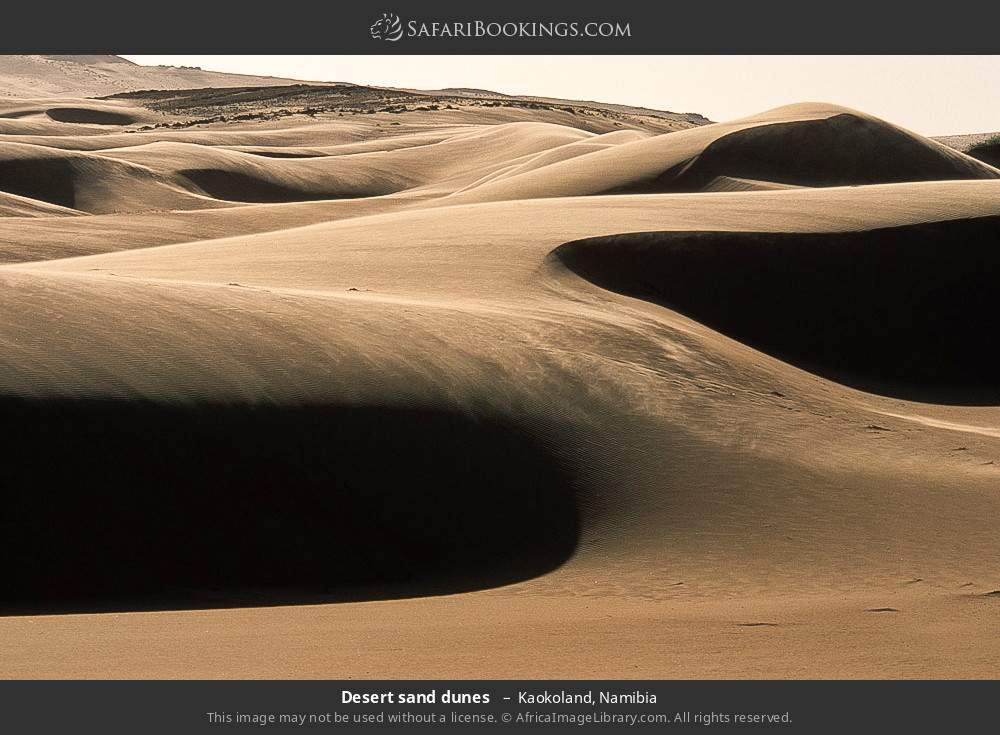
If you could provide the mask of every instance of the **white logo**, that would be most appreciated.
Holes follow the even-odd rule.
[[[401,21],[398,15],[391,13],[383,13],[382,17],[369,28],[372,39],[393,42],[399,40],[403,34],[403,29]]]

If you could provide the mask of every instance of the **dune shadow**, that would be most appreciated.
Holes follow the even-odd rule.
[[[137,118],[133,115],[105,110],[78,108],[61,107],[47,110],[46,115],[54,121],[68,123],[102,125],[128,125],[136,122]]]
[[[26,110],[17,110],[5,112],[0,112],[0,119],[19,119],[37,114],[37,110],[32,109]]]
[[[327,157],[327,154],[308,153],[292,151],[268,150],[270,151],[253,150],[249,151],[242,151],[245,153],[265,158],[284,159],[314,159]]]
[[[574,272],[604,288],[668,306],[734,338],[817,374],[870,392],[925,402],[977,405],[1000,405],[1000,342],[995,337],[1000,317],[1000,294],[995,275],[1000,267],[1000,216],[935,222],[858,232],[809,233],[711,232],[647,232],[586,239],[562,245],[551,254]]]
[[[0,400],[2,423],[0,557],[3,561],[0,614],[18,614],[266,605],[396,598],[474,590],[507,584],[551,571],[570,557],[577,544],[579,520],[572,479],[534,439],[504,423],[436,410],[333,406],[164,405],[141,401],[4,399]]]
[[[969,149],[967,153],[971,156],[988,164],[995,167],[1000,167],[1000,136],[994,136],[988,140],[978,144]]]
[[[75,180],[76,174],[69,160],[57,158],[26,158],[0,161],[0,191],[74,209],[76,198]]]
[[[237,171],[231,171],[220,169],[187,169],[179,173],[210,197],[225,201],[256,203],[277,203],[303,201],[313,201],[344,198],[350,195],[346,192],[337,190],[317,191],[285,185],[281,183],[253,176]]]

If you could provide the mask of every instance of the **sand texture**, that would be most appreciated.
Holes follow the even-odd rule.
[[[996,274],[1000,265],[1000,169],[856,110],[808,102],[717,125],[644,110],[509,99],[495,106],[451,90],[438,99],[325,88],[293,103],[270,92],[163,92],[90,99],[105,89],[46,95],[13,87],[0,103],[0,320],[1,494],[0,677],[309,677],[934,678],[995,677],[999,661],[1000,390]]]

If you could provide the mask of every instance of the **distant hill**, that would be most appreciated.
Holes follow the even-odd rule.
[[[500,93],[482,89],[468,88],[446,88],[439,90],[424,90],[423,94],[435,94],[443,96],[451,96],[475,99],[514,99],[552,105],[573,105],[584,106],[619,112],[631,115],[657,117],[669,120],[689,123],[693,125],[703,125],[713,122],[699,113],[685,112],[681,113],[628,105],[590,101],[526,95],[513,95]]]
[[[204,70],[196,67],[148,66],[136,64],[116,55],[0,55],[0,97],[40,98],[45,97],[94,97],[144,89],[181,89],[197,87],[220,87],[284,85],[298,81],[273,77],[234,74]]]
[[[0,97],[36,98],[55,97],[100,97],[123,96],[143,99],[131,93],[153,92],[144,102],[155,99],[159,109],[194,111],[194,107],[251,102],[247,98],[268,97],[250,89],[265,87],[290,87],[295,97],[302,97],[302,80],[207,71],[197,67],[145,66],[111,54],[105,55],[0,55]],[[504,94],[487,90],[456,88],[432,90],[369,87],[350,84],[306,83],[311,88],[316,87],[314,97],[332,92],[352,97],[351,103],[406,98],[445,103],[469,100],[486,107],[520,107],[534,109],[571,108],[625,121],[641,119],[667,130],[684,128],[709,123],[708,119],[698,113],[680,113],[614,104],[543,97]],[[185,89],[184,99],[166,99],[160,92]],[[233,94],[220,96],[205,93],[212,89],[225,89]],[[207,116],[218,113],[202,109],[201,113]]]

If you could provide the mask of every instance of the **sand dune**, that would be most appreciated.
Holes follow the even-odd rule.
[[[1000,173],[938,143],[852,111],[846,111],[814,120],[775,121],[735,131],[715,140],[679,170],[668,171],[642,186],[654,190],[698,190],[719,176],[745,177],[796,185],[831,186],[930,180],[996,178]]]
[[[209,207],[207,197],[222,202],[281,202],[374,197],[432,185],[434,189],[444,194],[481,179],[492,172],[516,166],[542,152],[571,148],[561,156],[580,155],[587,151],[569,146],[593,135],[573,128],[540,123],[515,123],[470,130],[459,129],[442,140],[418,135],[372,150],[335,146],[282,156],[227,149],[220,146],[164,141],[84,152],[17,143],[0,143],[0,189],[61,206],[78,208],[92,213]]]
[[[147,167],[86,153],[68,152],[12,143],[0,144],[0,191],[95,214],[142,209],[171,209],[219,206],[219,203],[186,189],[179,183],[158,175]]]
[[[70,229],[58,219],[40,218],[32,221],[11,217],[0,218],[0,262],[20,262],[61,258],[245,234],[278,231],[294,227],[404,208],[420,202],[422,197],[404,194],[356,200],[352,199],[251,205],[235,207],[177,211],[156,211],[127,214],[93,215],[80,219],[79,224]],[[28,200],[42,206],[55,206]]]
[[[101,135],[111,126],[120,127],[162,121],[163,116],[156,112],[124,102],[87,99],[64,99],[56,101],[41,99],[19,99],[5,100],[0,97],[0,134],[13,136],[40,135],[62,136]]]
[[[517,123],[471,126],[447,126],[446,130],[391,133],[360,143],[365,132],[352,123],[332,143],[317,145],[330,123],[277,130],[254,145],[226,130],[186,135],[158,134],[138,140],[135,135],[83,136],[104,142],[62,154],[31,136],[30,143],[0,143],[5,191],[66,207],[87,199],[88,186],[99,187],[101,202],[75,207],[94,213],[206,207],[206,198],[224,202],[263,203],[374,197],[407,191],[450,196],[439,204],[634,192],[758,190],[797,186],[830,186],[932,180],[988,179],[1000,177],[998,170],[946,147],[858,113],[824,105],[798,105],[728,124],[715,124],[659,136],[624,130],[602,135],[551,123]],[[49,172],[42,184],[20,171],[30,161],[44,159]],[[104,163],[107,158],[135,165],[131,167]],[[161,190],[136,196],[136,188]]]
[[[497,165],[587,137],[582,131],[544,124],[517,123],[489,127],[484,130],[457,134],[442,141],[377,151],[318,156],[301,159],[279,159],[219,149],[165,142],[117,150],[101,151],[101,155],[140,164],[164,177],[180,177],[189,181],[207,195],[221,200],[258,202],[318,199],[355,198],[389,194],[431,183],[445,183],[472,173],[477,176]]]
[[[1000,304],[994,303],[993,262],[1000,239],[1000,217],[954,220],[856,232],[822,233],[642,233],[578,241],[561,246],[553,253],[562,263],[601,286],[666,305],[746,342],[840,380],[875,390],[941,402],[950,399],[1000,405],[1000,387],[993,366],[999,356],[994,341],[983,337],[995,330],[994,316]]]
[[[719,123],[640,140],[565,161],[455,196],[463,201],[586,195],[609,192],[699,191],[721,176],[796,185],[831,186],[950,179],[998,178],[1000,171],[931,140],[846,108],[811,103],[785,107],[730,123]]]
[[[50,203],[8,193],[0,192],[0,217],[38,217],[76,215],[83,214],[75,210]]]
[[[994,246],[1000,236],[1000,172],[861,113],[809,103],[730,123],[660,134],[654,129],[608,131],[423,111],[392,127],[389,114],[277,121],[57,137],[0,142],[0,205],[11,214],[0,221],[0,385],[9,512],[0,517],[0,547],[9,567],[0,616],[0,674],[24,676],[364,676],[877,677],[992,676],[999,650],[988,630],[996,578],[1000,410],[992,364]]]
[[[416,200],[399,209],[275,232],[191,242],[147,250],[133,249],[93,257],[31,264],[32,271],[84,272],[97,267],[133,277],[169,278],[214,283],[236,280],[246,285],[329,290],[366,287],[381,293],[417,295],[444,301],[459,295],[477,300],[493,297],[520,300],[536,290],[537,270],[545,263],[549,252],[563,243],[589,236],[660,230],[823,232],[872,229],[939,220],[998,215],[1000,181],[932,182],[839,188],[705,194],[582,197],[442,207],[429,206],[441,200]],[[446,267],[449,261],[475,264],[481,275],[471,279],[465,267]],[[209,213],[178,213],[177,225],[191,218],[205,219]],[[246,215],[240,211],[226,214],[227,222]]]

